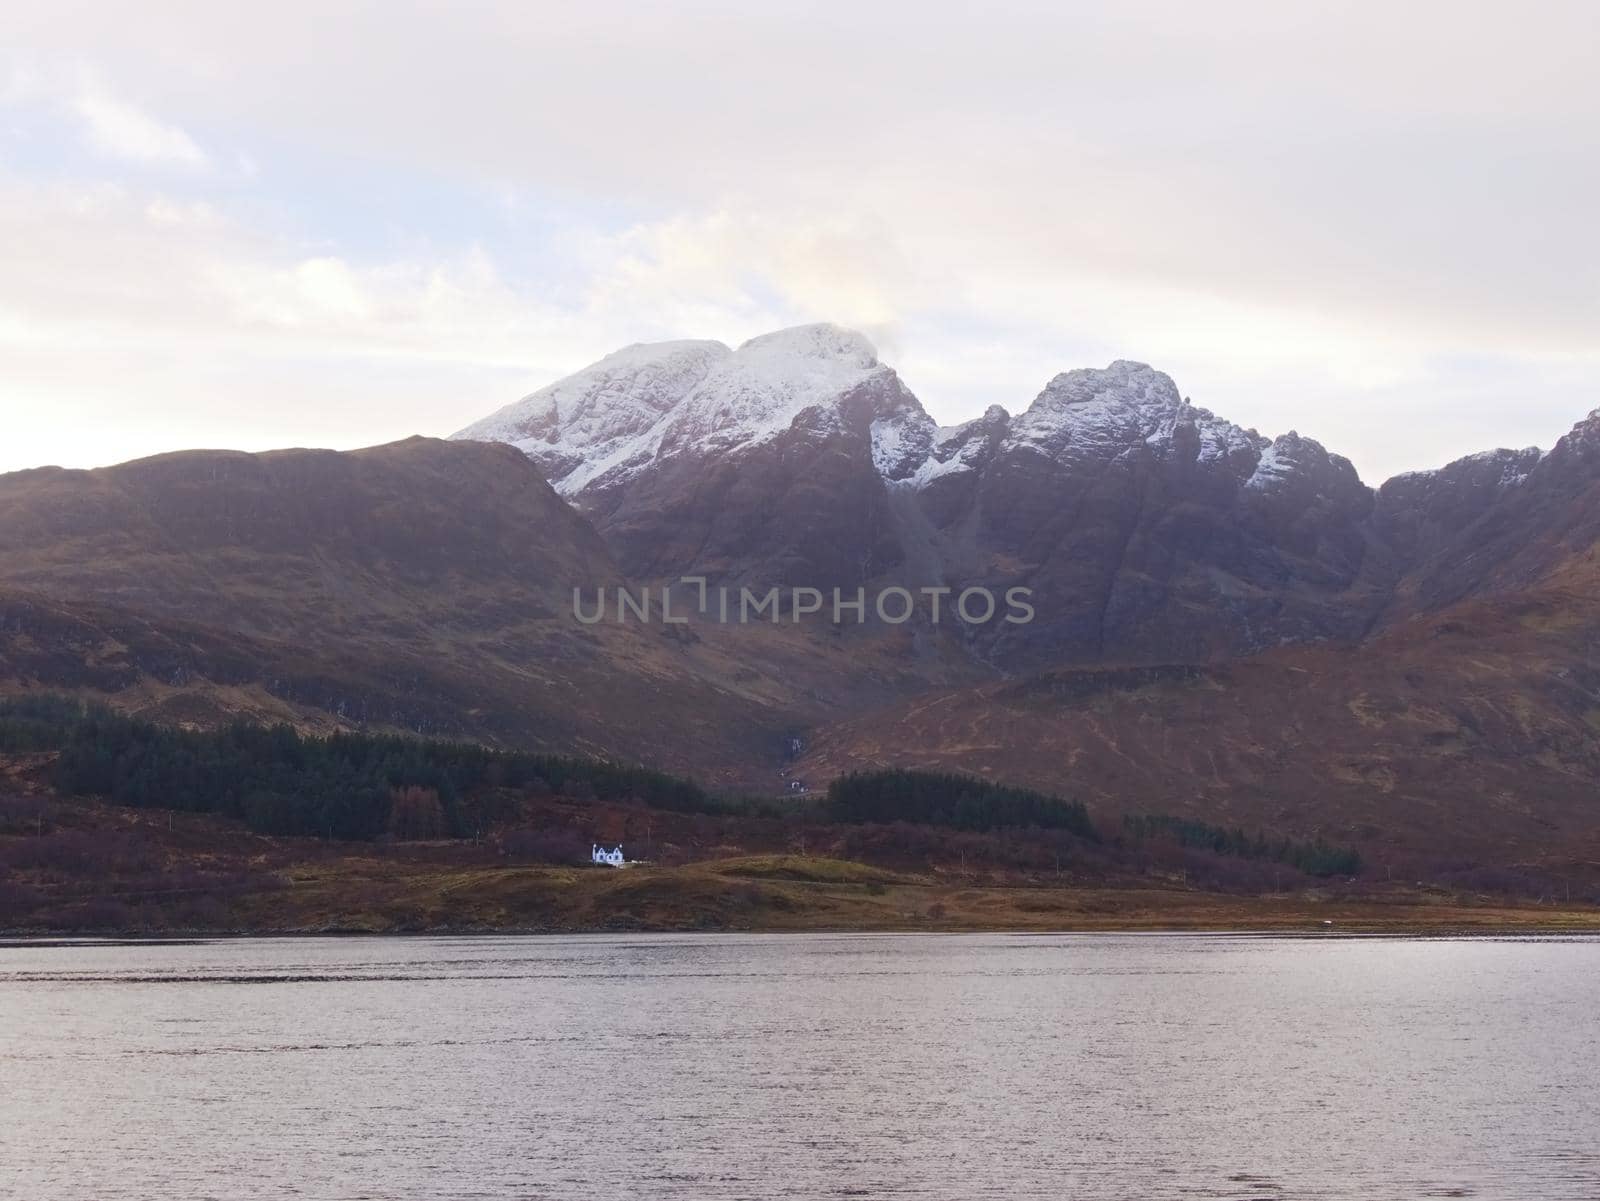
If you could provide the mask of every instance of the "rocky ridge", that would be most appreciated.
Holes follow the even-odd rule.
[[[941,428],[863,336],[836,326],[816,325],[775,332],[732,349],[710,341],[629,347],[460,432],[457,438],[509,440],[550,475],[558,491],[591,519],[627,574],[644,579],[704,575],[723,582],[844,588],[877,585],[1032,587],[1040,618],[1029,628],[966,631],[969,648],[990,663],[1202,660],[1253,652],[1286,642],[1353,639],[1435,597],[1464,597],[1498,577],[1497,561],[1461,550],[1478,522],[1491,522],[1540,491],[1545,461],[1587,463],[1579,448],[1491,452],[1369,489],[1348,460],[1294,430],[1270,439],[1189,402],[1168,375],[1133,360],[1059,374],[1018,414],[996,405],[967,423]],[[1498,556],[1524,555],[1507,542]]]

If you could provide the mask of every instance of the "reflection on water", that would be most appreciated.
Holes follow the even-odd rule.
[[[711,936],[273,940],[155,944],[11,944],[0,949],[0,1195],[22,1198],[877,1198],[1225,1198],[1600,1198],[1600,942],[1579,939],[1369,940],[1169,936]]]

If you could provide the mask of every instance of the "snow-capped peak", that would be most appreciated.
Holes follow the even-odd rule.
[[[456,433],[453,438],[510,442],[536,461],[551,481],[561,488],[573,473],[590,474],[588,467],[626,454],[631,443],[646,434],[703,382],[714,365],[734,353],[716,341],[675,341],[631,345],[543,388]]]
[[[839,402],[863,384],[879,381],[886,385],[882,408],[890,421],[922,420],[933,426],[864,336],[831,324],[793,327],[751,339],[734,350],[716,341],[685,341],[632,345],[545,387],[457,433],[454,438],[508,441],[533,458],[560,492],[570,496],[597,482],[618,483],[657,457],[693,451],[727,451],[761,443],[792,427],[799,416],[815,409],[823,426],[836,419]],[[922,441],[916,429],[901,432],[909,449]]]
[[[860,333],[825,322],[788,328],[752,338],[741,345],[736,353],[751,363],[766,363],[776,373],[791,372],[796,361],[813,360],[851,365],[862,370],[880,366],[873,343]]]
[[[1569,433],[1563,436],[1552,449],[1552,453],[1560,451],[1563,457],[1570,454],[1582,452],[1589,455],[1600,449],[1600,407],[1589,413],[1586,418],[1576,424]]]
[[[658,447],[667,454],[696,447],[724,450],[760,443],[790,428],[797,417],[810,408],[831,405],[874,376],[892,376],[891,370],[881,365],[870,342],[861,335],[829,324],[794,327],[752,339],[713,366],[703,381],[664,422]]]
[[[509,441],[534,459],[559,491],[568,496],[618,486],[657,462],[680,456],[722,456],[759,446],[781,435],[810,438],[865,432],[874,466],[884,480],[919,489],[943,477],[979,471],[997,456],[1039,453],[1067,467],[1107,463],[1135,451],[1165,463],[1216,463],[1238,483],[1269,491],[1304,467],[1308,450],[1293,434],[1274,443],[1191,404],[1167,375],[1139,362],[1119,360],[1102,369],[1079,369],[1055,376],[1019,417],[997,406],[961,426],[939,428],[863,335],[834,325],[814,323],[753,338],[734,349],[714,341],[683,341],[629,346],[464,429],[455,437]]]
[[[1060,374],[1050,381],[1028,409],[1012,423],[1008,442],[1013,448],[1034,450],[1061,461],[1108,460],[1142,442],[1163,457],[1172,452],[1179,428],[1192,426],[1198,442],[1197,455],[1202,460],[1225,458],[1237,451],[1257,451],[1266,445],[1266,440],[1186,402],[1169,376],[1137,361],[1119,360],[1104,369],[1080,369]]]
[[[1518,487],[1526,481],[1532,470],[1551,454],[1535,446],[1520,449],[1498,448],[1466,455],[1438,468],[1401,472],[1391,477],[1383,486],[1385,490],[1429,488],[1441,480],[1470,480],[1473,486],[1488,486],[1504,488]]]

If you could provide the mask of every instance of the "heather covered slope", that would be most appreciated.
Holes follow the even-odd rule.
[[[939,682],[977,678],[979,668],[937,651],[906,656],[902,638],[841,637],[808,627],[700,628],[578,623],[572,616],[572,589],[614,586],[624,578],[595,530],[551,489],[528,459],[507,446],[414,439],[365,451],[186,452],[95,471],[32,470],[0,477],[0,689],[63,688],[103,693],[130,710],[202,723],[241,713],[322,728],[369,725],[427,734],[481,738],[495,744],[570,749],[655,763],[712,780],[776,781],[784,736],[846,706],[879,704]]]
[[[8,587],[236,629],[252,636],[293,638],[308,646],[383,631],[405,636],[449,636],[483,622],[545,618],[566,607],[564,581],[610,581],[621,577],[594,529],[560,500],[528,461],[508,448],[484,443],[441,443],[420,438],[355,452],[289,450],[258,454],[212,451],[180,452],[88,472],[46,468],[0,476],[0,577]],[[482,607],[506,604],[509,596],[485,597],[489,588],[515,595],[520,611]]]
[[[93,688],[138,711],[200,721],[235,712],[294,719],[314,727],[369,724],[430,734],[460,734],[520,745],[580,748],[666,760],[691,732],[714,745],[747,736],[752,723],[734,721],[732,699],[679,667],[660,635],[630,627],[581,627],[570,618],[570,588],[615,582],[621,575],[590,525],[560,500],[527,459],[506,447],[416,439],[360,452],[288,451],[262,455],[194,451],[92,472],[32,471],[0,477],[0,658],[13,686]],[[635,706],[616,687],[622,672],[631,686],[661,702]]]
[[[815,732],[799,771],[818,779],[865,765],[966,771],[1023,785],[1065,790],[1099,812],[1161,811],[1214,822],[1290,830],[1352,844],[1372,856],[1461,857],[1463,863],[1600,862],[1600,575],[1593,550],[1554,573],[1541,588],[1464,604],[1393,627],[1357,647],[1286,647],[1251,658],[1214,664],[1070,669],[924,696],[863,719],[839,722]]]

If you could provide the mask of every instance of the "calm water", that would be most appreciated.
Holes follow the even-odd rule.
[[[622,936],[586,938],[267,940],[199,944],[0,947],[0,1195],[21,1198],[877,1198],[1235,1198],[1600,1198],[1600,942],[1576,940],[1384,941],[1162,936]]]

